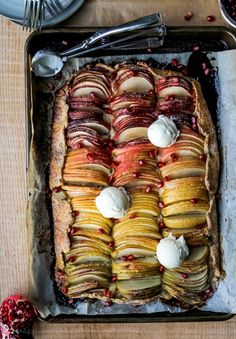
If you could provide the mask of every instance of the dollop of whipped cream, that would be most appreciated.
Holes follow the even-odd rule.
[[[123,217],[126,213],[129,207],[130,201],[130,199],[128,195],[123,187],[118,188],[114,187],[108,187],[104,189],[103,189],[100,194],[96,197],[96,205],[99,210],[104,217],[109,218],[113,218],[118,219]]]
[[[175,268],[180,266],[184,260],[189,254],[189,250],[184,238],[183,235],[180,238],[176,239],[171,233],[167,238],[161,239],[161,240],[157,246],[157,250],[156,252],[158,261],[165,267],[170,269]]]
[[[179,135],[179,131],[176,126],[174,122],[169,118],[163,115],[160,115],[156,121],[149,126],[147,134],[149,139],[152,144],[156,146],[161,148],[170,146],[175,143]]]

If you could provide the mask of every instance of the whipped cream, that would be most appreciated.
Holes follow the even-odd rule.
[[[112,187],[108,187],[104,189],[103,189],[100,194],[96,197],[96,205],[99,210],[104,217],[109,218],[113,218],[118,219],[123,217],[126,213],[129,207],[129,201],[130,201],[129,197],[124,188],[120,187],[121,188]]]
[[[180,266],[184,260],[189,254],[189,250],[184,238],[183,235],[180,238],[176,239],[171,233],[167,238],[161,239],[158,245],[157,246],[157,250],[156,252],[158,261],[165,267],[170,269],[175,268]]]
[[[179,135],[179,132],[174,122],[169,118],[163,115],[160,115],[158,119],[153,123],[149,126],[147,134],[149,139],[152,144],[156,146],[161,148],[170,146],[175,143]]]

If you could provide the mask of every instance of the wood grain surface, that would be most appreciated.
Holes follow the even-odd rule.
[[[21,27],[4,18],[0,18],[0,124],[1,128],[0,139],[0,178],[1,182],[0,201],[0,300],[11,294],[18,293],[28,296],[28,263],[26,217],[25,217],[27,198],[26,190],[25,151],[25,111],[24,60],[24,46],[28,33],[22,31]],[[236,318],[223,322],[195,323],[143,324],[50,324],[38,322],[34,328],[34,336],[41,339],[62,338],[100,339],[113,338],[133,339],[140,338],[172,338],[191,339],[206,338],[211,339],[222,338],[231,339],[236,338]],[[224,24],[217,7],[217,0],[156,0],[121,0],[117,1],[93,0],[87,0],[81,10],[60,26],[107,26],[124,22],[130,19],[157,11],[161,11],[164,15],[166,23],[170,25],[182,25],[186,24],[182,16],[191,9],[194,14],[191,24],[195,25],[210,24],[205,21],[205,17],[210,14],[215,15],[217,19],[213,24],[220,25]]]

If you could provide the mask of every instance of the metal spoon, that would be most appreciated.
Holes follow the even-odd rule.
[[[32,59],[32,70],[36,76],[47,77],[53,76],[60,72],[66,60],[73,57],[80,56],[102,49],[115,46],[120,43],[151,33],[154,33],[160,37],[160,45],[163,44],[163,37],[166,32],[165,26],[161,14],[157,13],[144,17],[113,28],[99,30],[89,38],[72,48],[60,53],[57,53],[50,50],[41,50],[36,53]],[[136,32],[109,42],[110,36],[126,32],[130,32],[136,30]],[[94,47],[90,47],[99,42],[100,44]],[[108,42],[104,43],[104,39]]]

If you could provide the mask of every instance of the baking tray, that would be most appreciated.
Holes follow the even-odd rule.
[[[34,119],[34,101],[36,100],[33,86],[31,68],[30,64],[32,56],[39,50],[43,48],[48,48],[60,51],[73,46],[88,37],[98,29],[94,28],[69,28],[61,29],[50,29],[32,33],[27,40],[25,46],[25,70],[26,92],[26,155],[26,169],[28,172],[29,160],[29,151],[32,134],[32,118],[33,120],[33,125],[37,123]],[[168,27],[163,47],[154,48],[150,51],[140,49],[136,50],[129,49],[127,54],[131,55],[150,53],[150,61],[151,59],[151,53],[164,53],[191,52],[195,46],[199,46],[200,50],[206,52],[227,50],[236,48],[236,34],[231,30],[224,27]],[[123,315],[119,314],[111,314],[91,316],[84,315],[61,315],[54,317],[50,316],[42,321],[57,322],[66,322],[70,323],[74,322],[91,323],[112,323],[135,322],[139,323],[143,322],[184,322],[207,321],[221,321],[231,319],[235,314],[227,313],[206,312],[198,310],[192,310],[181,313],[170,313],[166,312],[162,313],[140,314],[127,314]],[[121,49],[116,50],[104,51],[96,52],[96,57],[107,55],[126,55],[128,50]],[[208,103],[211,113],[214,114],[214,104]],[[213,115],[213,120],[217,119]],[[87,56],[93,56],[92,54]]]

